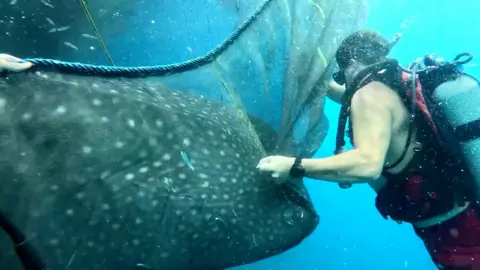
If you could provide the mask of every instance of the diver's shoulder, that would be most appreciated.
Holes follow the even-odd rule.
[[[397,97],[396,93],[392,88],[385,84],[377,81],[373,81],[364,86],[357,90],[352,99],[352,103],[355,100],[366,103],[387,103],[390,101],[394,101]]]
[[[366,92],[373,91],[387,94],[388,93],[394,92],[394,91],[391,87],[384,83],[380,81],[372,81],[359,89],[357,92]]]

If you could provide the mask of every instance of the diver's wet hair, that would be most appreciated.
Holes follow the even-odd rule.
[[[347,37],[340,45],[335,56],[340,69],[343,70],[347,67],[351,59],[354,59],[365,65],[370,65],[381,60],[382,58],[386,57],[390,50],[390,42],[375,31],[369,30],[360,30]]]

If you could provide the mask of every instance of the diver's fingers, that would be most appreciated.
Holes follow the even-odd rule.
[[[273,164],[261,164],[257,166],[258,170],[262,172],[274,172],[276,171],[274,167],[274,166],[271,165]]]
[[[32,67],[33,64],[29,62],[25,62],[21,59],[7,54],[0,54],[0,70],[5,70],[14,71],[16,72],[25,70],[31,67]]]
[[[7,54],[0,54],[0,58],[10,62],[22,62],[22,60],[21,59],[11,55]]]
[[[267,158],[262,158],[259,162],[257,166],[257,168],[261,169],[264,168],[270,164],[272,159],[271,157],[265,157]]]
[[[29,62],[24,62],[26,63],[0,63],[0,70],[5,70],[17,72],[25,70],[31,67],[33,64]]]

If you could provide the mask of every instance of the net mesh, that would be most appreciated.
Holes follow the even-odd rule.
[[[361,24],[366,16],[366,2],[345,0],[305,1],[270,0],[246,29],[223,51],[208,63],[184,72],[173,72],[166,76],[139,79],[73,75],[39,69],[34,73],[9,74],[0,80],[2,112],[0,121],[2,157],[0,161],[0,173],[3,177],[0,199],[0,209],[22,231],[52,269],[124,269],[128,267],[160,269],[222,269],[272,256],[296,245],[313,231],[319,221],[305,188],[300,181],[277,185],[254,170],[258,160],[267,154],[312,156],[322,143],[328,129],[328,123],[324,113],[326,86],[334,65],[331,60],[339,42]],[[32,28],[42,16],[33,12],[24,26],[0,24],[16,38],[2,37],[3,49],[16,56],[32,56],[32,51],[59,59],[52,48],[39,47],[31,40],[42,40]],[[20,269],[18,259],[11,250],[11,243],[4,234],[0,239],[0,267],[7,269]],[[0,4],[0,10],[21,14],[33,7],[22,10],[20,3]],[[239,19],[246,19],[262,5],[248,5]],[[54,4],[45,0],[35,4],[44,8]],[[67,43],[77,48],[80,41]]]

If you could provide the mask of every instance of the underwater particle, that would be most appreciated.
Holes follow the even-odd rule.
[[[92,152],[92,148],[88,146],[83,146],[82,150],[84,154],[88,154]]]
[[[155,20],[151,20],[151,23],[154,24],[155,24]]]
[[[402,29],[409,28],[412,24],[416,23],[416,16],[411,16],[405,19],[401,22],[400,27]]]
[[[459,233],[458,229],[454,228],[451,228],[450,231],[449,230],[451,236],[455,238],[456,238],[458,237],[460,233]]]
[[[73,216],[74,212],[73,209],[70,208],[65,211],[65,212],[67,216]]]
[[[181,157],[184,162],[188,167],[190,169],[193,171],[195,171],[195,170],[192,163],[191,162],[187,154],[183,151],[181,151]]]
[[[191,47],[187,46],[186,49],[188,53],[190,56],[191,57],[193,58],[194,57],[193,54],[193,49]]]
[[[91,50],[95,50],[95,47],[91,46],[88,48]]]
[[[78,50],[78,47],[69,42],[64,42],[64,45],[72,49],[77,50]]]
[[[282,215],[282,220],[288,225],[293,226],[294,224],[294,218],[293,220],[294,215],[294,211],[290,208],[284,211]]]
[[[11,5],[15,5],[17,2],[17,0],[11,0],[9,4]]]
[[[49,241],[50,245],[54,246],[58,245],[59,241],[58,239],[52,239]]]

